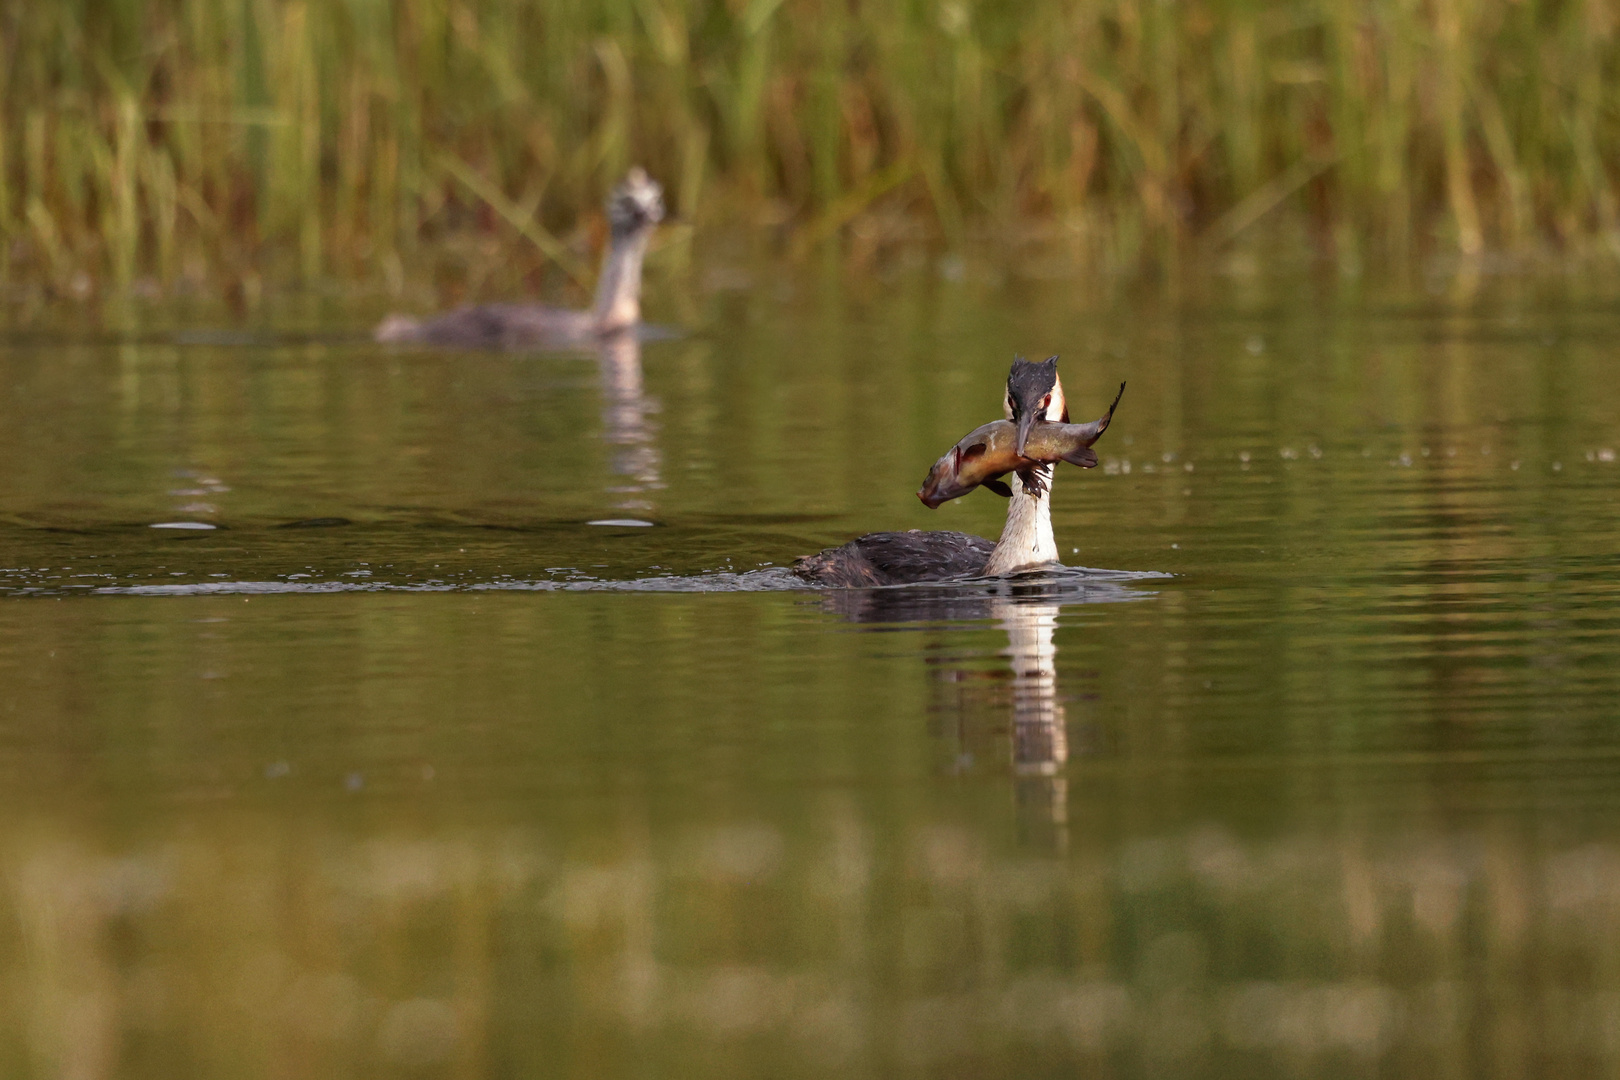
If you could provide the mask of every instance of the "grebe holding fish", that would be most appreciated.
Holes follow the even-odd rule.
[[[636,166],[613,191],[607,205],[611,236],[592,307],[586,312],[532,304],[495,304],[468,306],[424,321],[398,313],[387,316],[373,334],[378,342],[483,347],[580,343],[626,331],[640,322],[640,297],[643,260],[653,228],[664,216],[661,186]]]
[[[1068,410],[1054,356],[1040,363],[1016,359],[1008,376],[1004,419],[974,430],[935,464],[918,496],[930,509],[983,485],[1009,499],[1007,520],[998,542],[955,531],[876,532],[795,561],[792,571],[800,577],[829,587],[860,587],[917,583],[977,575],[997,576],[1035,569],[1060,562],[1050,516],[1050,488],[1056,461],[1067,461],[1087,469],[1098,463],[1090,447],[1107,428],[1120,396],[1098,422],[1068,425]]]

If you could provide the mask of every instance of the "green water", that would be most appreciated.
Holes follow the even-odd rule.
[[[376,312],[293,311],[250,324],[166,313],[117,330],[71,315],[18,325],[0,343],[0,1072],[16,1077],[1591,1076],[1620,1068],[1620,594],[1618,306],[1586,284],[1487,282],[1472,297],[1350,298],[1304,286],[1166,298],[1096,297],[1065,281],[950,284],[917,274],[852,283],[719,274],[684,297],[688,335],[598,356],[381,350],[356,334]],[[1078,419],[1098,413],[1121,378],[1131,384],[1093,472],[1059,471],[1053,517],[1068,562],[1136,574],[1051,575],[999,587],[849,595],[780,589],[791,557],[873,529],[951,527],[995,535],[1004,503],[982,492],[930,513],[912,495],[934,457],[996,410],[1012,352],[1055,353]]]

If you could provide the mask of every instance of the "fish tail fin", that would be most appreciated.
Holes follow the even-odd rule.
[[[1121,399],[1126,385],[1126,381],[1122,381],[1115,398],[1109,407],[1106,414],[1110,419]]]
[[[1106,430],[1123,395],[1126,383],[1122,381],[1115,398],[1104,415],[1097,423],[1096,437],[1099,437]]]

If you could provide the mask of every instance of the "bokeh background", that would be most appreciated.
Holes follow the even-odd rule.
[[[0,270],[12,286],[78,295],[226,293],[254,300],[264,289],[338,280],[441,299],[588,284],[603,192],[628,164],[641,161],[666,183],[683,224],[764,227],[792,255],[848,228],[868,247],[897,239],[957,250],[979,241],[1047,241],[1078,251],[1082,268],[1163,274],[1279,236],[1354,275],[1370,263],[1402,268],[1420,257],[1493,253],[1612,259],[1617,242],[1616,6],[1599,0],[1190,0],[953,0],[883,3],[823,0],[333,0],[72,0],[8,5],[0,27]]]

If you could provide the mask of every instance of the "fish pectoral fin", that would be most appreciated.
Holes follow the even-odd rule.
[[[1012,498],[1012,492],[1010,486],[1001,480],[991,479],[983,482],[981,486],[998,495],[1004,498]]]
[[[1094,468],[1098,465],[1099,460],[1094,450],[1089,447],[1080,447],[1062,456],[1062,460],[1081,468]]]

